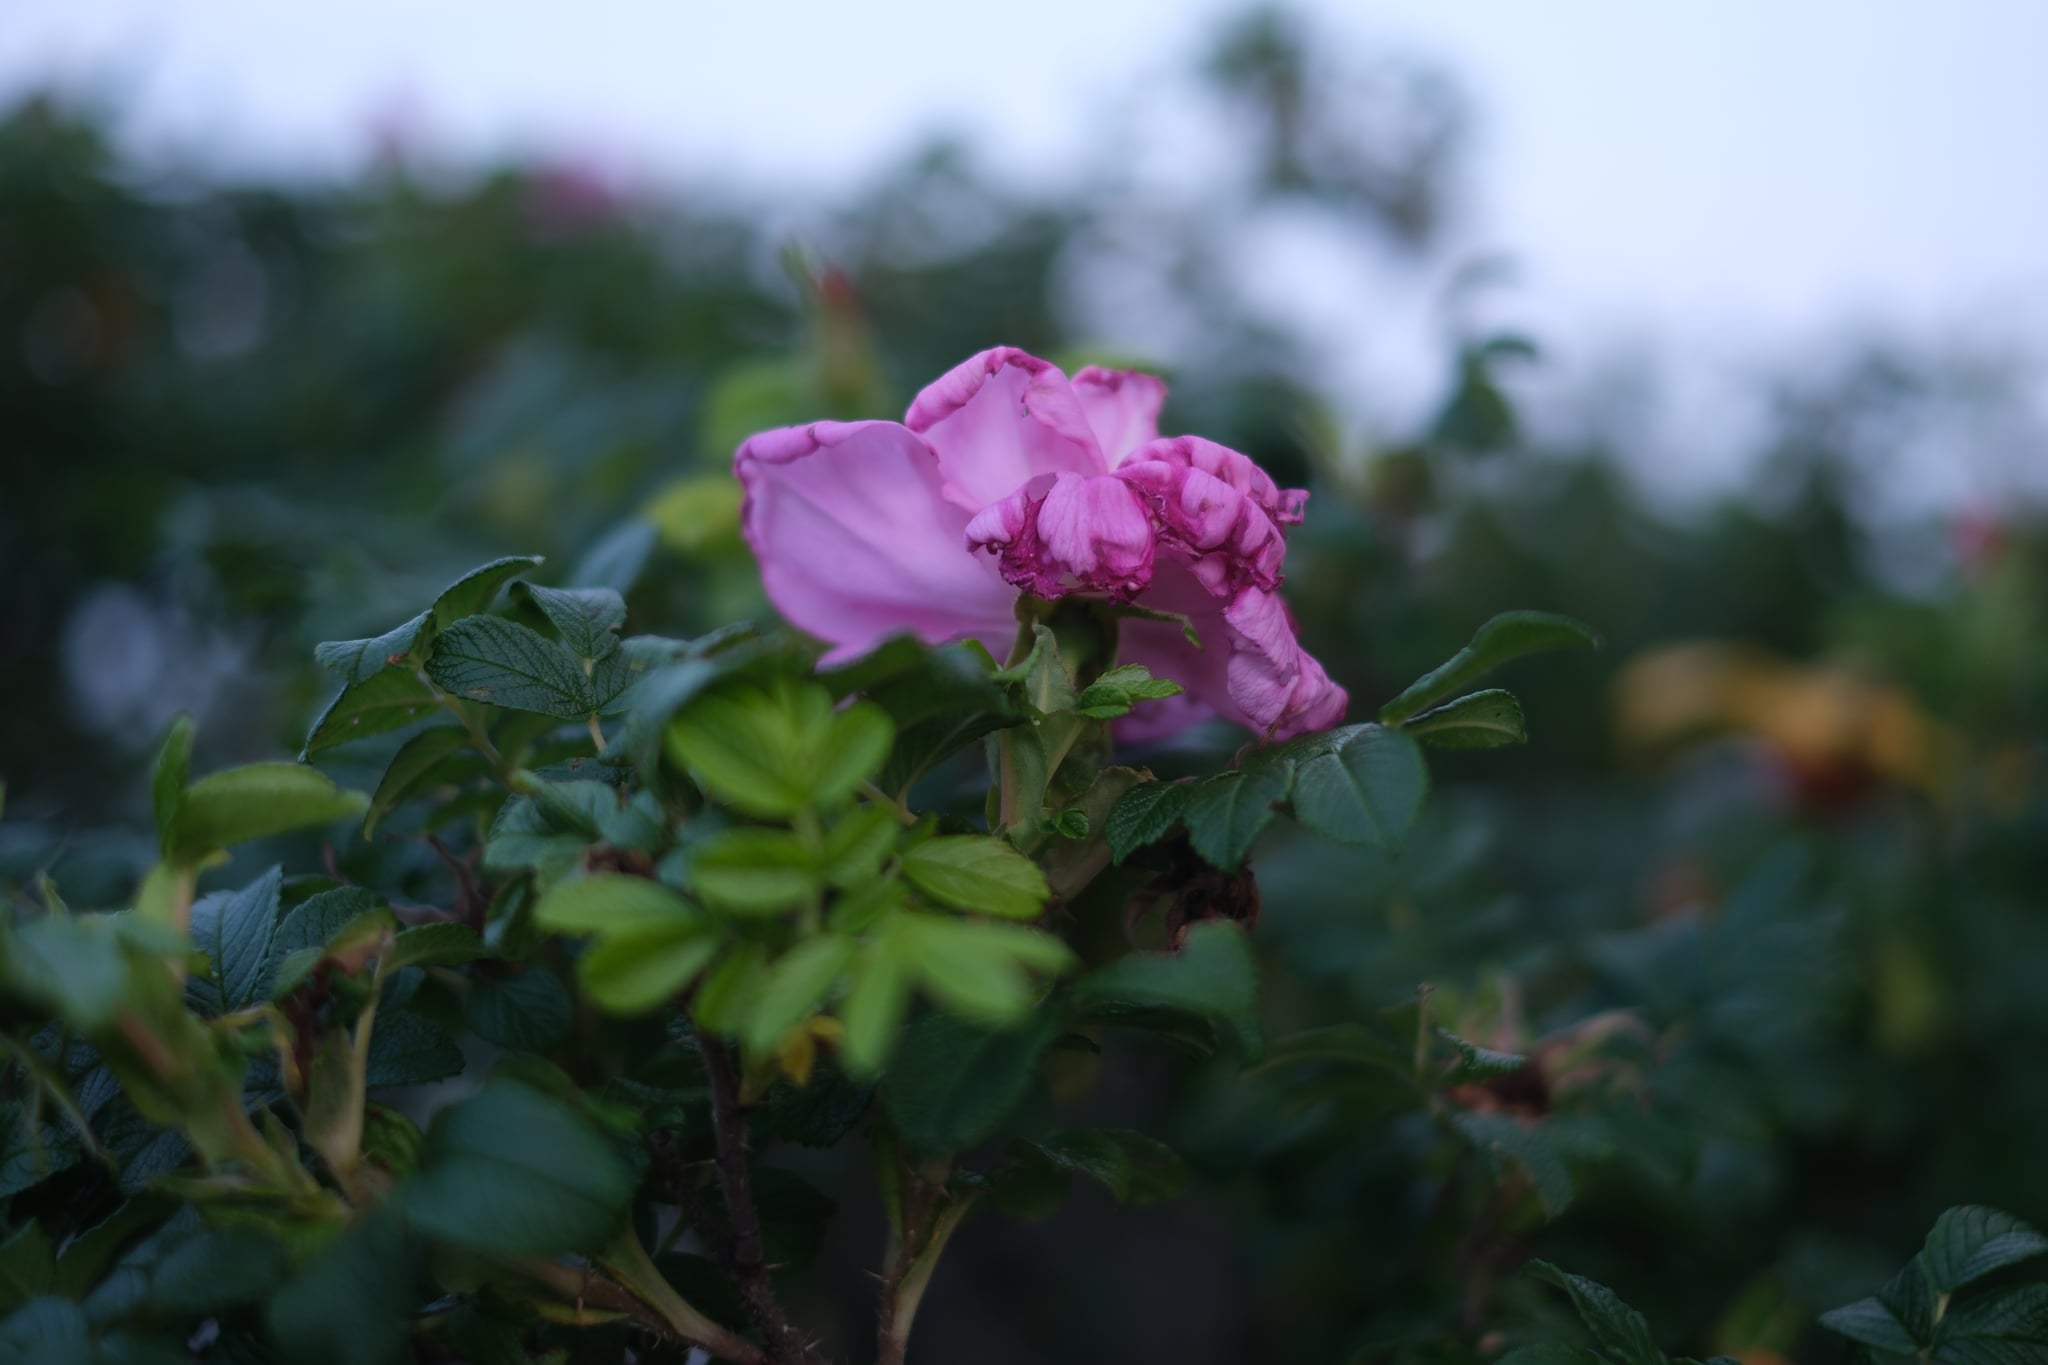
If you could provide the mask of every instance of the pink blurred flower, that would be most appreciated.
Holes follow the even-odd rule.
[[[1000,657],[1015,638],[1018,590],[1046,600],[1081,595],[1188,617],[1202,640],[1196,649],[1174,622],[1130,617],[1121,623],[1119,657],[1182,684],[1187,695],[1149,706],[1148,731],[1160,734],[1216,712],[1274,739],[1333,725],[1344,712],[1347,696],[1301,646],[1280,595],[1286,528],[1301,521],[1306,492],[1281,489],[1246,456],[1201,438],[1157,435],[1165,385],[1149,374],[1087,367],[1070,380],[1057,367],[1015,348],[995,348],[961,364],[919,393],[903,421],[824,422],[758,433],[739,447],[734,468],[746,491],[742,522],[771,598],[791,623],[831,644],[827,662],[849,659],[904,631],[933,644],[975,638]]]

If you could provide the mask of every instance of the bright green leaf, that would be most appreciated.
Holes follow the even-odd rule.
[[[1049,892],[1043,873],[1032,861],[1001,840],[979,835],[934,837],[911,848],[902,858],[903,873],[913,886],[934,899],[954,908],[1015,919],[1031,919],[1041,912]]]
[[[217,772],[200,779],[186,790],[184,800],[164,839],[167,860],[191,865],[231,845],[306,827],[324,825],[362,812],[368,804],[365,796],[339,788],[324,775],[298,764],[264,763]]]
[[[1524,655],[1566,647],[1597,647],[1598,639],[1588,627],[1566,616],[1530,611],[1518,611],[1500,614],[1483,625],[1464,649],[1411,685],[1381,709],[1379,720],[1388,725],[1396,724],[1457,693],[1494,668]]]

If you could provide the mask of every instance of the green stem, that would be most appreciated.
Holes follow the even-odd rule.
[[[976,1205],[978,1195],[970,1194],[948,1205],[938,1213],[922,1246],[897,1283],[893,1300],[887,1309],[887,1318],[878,1365],[903,1365],[915,1318],[936,1267],[951,1237]]]

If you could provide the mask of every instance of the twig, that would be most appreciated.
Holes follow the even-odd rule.
[[[676,1337],[705,1348],[717,1357],[741,1365],[767,1365],[767,1358],[758,1348],[703,1317],[671,1292],[658,1296],[670,1301],[657,1304],[585,1270],[537,1258],[517,1261],[518,1271],[571,1301],[627,1315],[658,1336]]]
[[[704,1032],[696,1036],[709,1084],[719,1173],[732,1232],[732,1277],[765,1343],[766,1359],[773,1365],[823,1365],[789,1320],[776,1297],[765,1264],[758,1209],[753,1198],[747,1156],[747,1127],[732,1059],[723,1042]]]

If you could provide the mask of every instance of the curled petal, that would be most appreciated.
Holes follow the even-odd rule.
[[[977,511],[1041,474],[1065,472],[1088,475],[1107,472],[1102,455],[1071,384],[1056,366],[1013,347],[999,347],[976,355],[925,388],[911,405],[904,423],[923,436],[937,453],[948,497],[969,512]]]
[[[1187,554],[1211,594],[1224,597],[1249,584],[1270,590],[1279,586],[1286,545],[1278,526],[1258,500],[1223,479],[1193,464],[1151,458],[1150,453],[1171,442],[1156,442],[1118,469],[1115,476],[1139,491],[1150,506],[1162,544]]]
[[[1276,741],[1337,723],[1349,702],[1347,695],[1299,644],[1292,622],[1277,595],[1251,586],[1226,599],[1214,598],[1187,562],[1161,558],[1156,565],[1153,589],[1144,597],[1144,605],[1190,617],[1202,647],[1191,645],[1176,624],[1147,620],[1121,622],[1119,659],[1144,664],[1156,675],[1182,684],[1184,696],[1140,708],[1118,731],[1128,739],[1158,738],[1214,712]]]
[[[1072,388],[1109,468],[1114,469],[1140,447],[1158,438],[1158,418],[1166,396],[1166,387],[1158,377],[1138,371],[1109,370],[1089,365],[1074,374]]]
[[[1004,499],[988,505],[969,522],[965,535],[970,548],[995,550],[1005,580],[1042,598],[1055,599],[1073,592],[1099,593],[1119,602],[1131,599],[1150,582],[1156,542],[1147,506],[1138,493],[1121,480],[1106,476],[1085,477],[1063,473],[1033,480]]]
[[[962,551],[967,514],[945,497],[937,456],[923,440],[896,422],[871,421],[852,423],[824,422],[760,433],[743,444],[735,455],[735,472],[745,489],[742,529],[759,562],[768,596],[793,625],[833,645],[828,663],[862,654],[891,635],[908,632],[932,644],[972,637],[1000,650],[1014,633],[1014,594],[989,561]]]
[[[1199,437],[1186,436],[1154,440],[1128,457],[1131,462],[1158,462],[1172,467],[1197,469],[1218,479],[1258,505],[1278,527],[1301,523],[1308,493],[1299,489],[1282,489],[1249,456]]]

